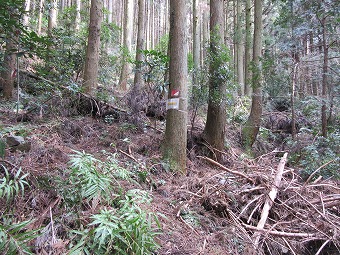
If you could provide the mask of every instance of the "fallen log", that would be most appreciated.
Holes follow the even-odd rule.
[[[257,225],[256,230],[257,230],[253,235],[254,244],[256,248],[258,247],[261,236],[263,230],[269,214],[269,212],[273,204],[278,192],[278,190],[280,186],[285,164],[286,164],[288,153],[285,153],[281,159],[277,169],[277,171],[276,175],[274,179],[274,182],[271,189],[265,202],[262,210],[260,219]]]
[[[197,158],[200,158],[205,160],[213,164],[230,173],[236,175],[240,176],[244,178],[253,183],[254,183],[254,180],[250,178],[250,177],[245,174],[244,173],[232,170],[226,167],[214,160],[207,157],[201,156],[197,156]]]
[[[90,105],[90,110],[89,114],[103,117],[104,116],[106,112],[114,111],[115,112],[127,114],[128,112],[124,109],[118,107],[103,101],[93,96],[83,92],[79,91],[75,91],[71,89],[72,88],[60,84],[49,80],[34,73],[23,70],[20,70],[20,74],[23,74],[28,76],[37,80],[40,80],[57,87],[61,89],[63,89],[73,93],[76,93],[80,98],[81,99],[86,102]],[[33,108],[27,113],[34,111],[37,108]],[[106,107],[105,112],[101,110]],[[45,104],[48,100],[49,101],[52,97],[45,101]]]

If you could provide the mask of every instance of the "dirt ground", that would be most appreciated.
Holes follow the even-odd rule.
[[[261,215],[262,207],[273,184],[273,180],[283,152],[274,151],[251,159],[239,146],[239,130],[229,126],[227,137],[229,145],[224,154],[224,160],[221,166],[208,161],[204,156],[205,147],[194,139],[188,150],[187,175],[182,175],[172,172],[162,163],[161,148],[164,129],[164,122],[150,120],[142,129],[124,121],[105,123],[104,119],[81,116],[68,117],[36,115],[27,122],[17,122],[17,116],[3,107],[0,113],[1,129],[6,131],[6,135],[20,135],[30,142],[29,152],[11,151],[7,147],[5,159],[0,159],[0,163],[12,168],[21,167],[25,173],[30,173],[29,179],[33,189],[13,204],[13,212],[19,221],[36,218],[35,227],[44,227],[48,221],[49,213],[45,213],[51,208],[54,216],[63,214],[62,202],[56,191],[41,187],[41,181],[48,176],[61,176],[68,167],[69,155],[75,151],[85,151],[104,161],[106,156],[103,152],[115,153],[120,165],[128,169],[137,168],[147,172],[146,177],[140,184],[126,184],[125,189],[140,187],[152,193],[153,200],[150,209],[167,217],[160,217],[163,232],[156,238],[161,247],[155,254],[164,255],[186,255],[199,254],[214,255],[231,254],[339,254],[340,214],[338,193],[340,193],[339,182],[329,180],[316,188],[312,187],[307,191],[303,188],[308,193],[307,202],[294,193],[296,189],[302,189],[303,182],[297,175],[298,170],[286,165],[281,189],[264,228],[273,232],[257,231],[248,226],[256,227]],[[310,206],[308,201],[319,198],[321,193],[326,196],[321,205],[316,202]],[[254,247],[254,235],[258,232],[262,233],[258,247]],[[302,214],[310,209],[317,219],[304,218]],[[193,134],[199,134],[202,130],[202,126],[198,124]],[[334,205],[327,205],[326,198],[333,198]],[[318,251],[323,243],[325,248]],[[296,200],[292,201],[292,193]],[[301,233],[311,233],[305,236]]]

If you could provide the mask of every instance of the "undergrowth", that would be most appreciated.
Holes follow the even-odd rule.
[[[47,236],[42,229],[28,230],[30,225],[35,219],[17,222],[13,212],[5,216],[6,212],[2,211],[0,226],[0,254],[34,254],[38,251],[45,252],[52,254],[55,248],[52,240],[64,240],[65,247],[61,247],[69,254],[128,254],[143,255],[152,254],[159,246],[155,240],[161,228],[158,215],[147,208],[152,200],[151,196],[145,191],[139,189],[123,190],[118,180],[132,181],[131,172],[120,166],[114,154],[106,155],[106,161],[104,162],[85,152],[74,151],[70,156],[69,169],[59,178],[49,178],[50,185],[49,190],[55,190],[61,199],[62,212],[55,215],[52,223],[52,208],[50,209],[51,219],[50,225],[52,229],[47,235],[52,235],[45,240],[50,243],[40,248],[37,241],[33,250],[34,239]],[[12,201],[18,196],[24,194],[27,187],[31,190],[32,186],[27,180],[27,174],[23,174],[20,168],[16,173],[11,173],[5,166],[1,165],[3,177],[0,181],[0,199],[8,203]],[[64,231],[59,231],[61,225]]]

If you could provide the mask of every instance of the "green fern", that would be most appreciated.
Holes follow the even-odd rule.
[[[24,195],[25,185],[29,185],[26,179],[28,175],[28,173],[26,174],[22,174],[22,170],[20,167],[14,176],[11,174],[9,172],[5,166],[1,165],[4,171],[4,176],[0,181],[0,198],[5,198],[7,202],[10,202],[17,194],[21,193],[21,195]]]
[[[104,165],[101,161],[95,158],[90,154],[82,152],[75,151],[75,154],[71,155],[71,161],[70,159],[71,167],[71,173],[70,180],[73,186],[78,187],[81,197],[90,201],[97,197],[102,197],[106,199],[110,199],[110,195],[112,190],[112,177],[103,172],[105,170]]]
[[[38,230],[28,231],[26,230],[27,226],[32,222],[30,221],[24,221],[15,224],[11,224],[5,225],[0,224],[0,254],[14,255],[21,254],[35,254],[31,250],[31,246],[27,243],[34,239],[38,236],[37,234]]]
[[[156,230],[161,229],[157,214],[142,209],[141,205],[152,201],[147,192],[137,189],[131,190],[126,193],[125,199],[119,202],[120,207],[115,209],[105,209],[91,217],[92,221],[89,225],[92,229],[77,233],[80,239],[76,245],[72,249],[69,254],[73,255],[78,254],[107,254],[128,255],[132,254],[137,255],[145,255],[152,254],[159,246],[154,238],[160,233]]]

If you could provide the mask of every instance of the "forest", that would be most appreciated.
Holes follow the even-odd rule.
[[[96,254],[145,255],[339,255],[340,249],[340,1],[334,0],[0,0],[0,254],[83,255]]]

